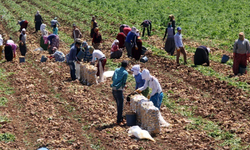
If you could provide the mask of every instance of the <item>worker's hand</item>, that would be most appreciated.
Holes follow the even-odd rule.
[[[135,89],[135,92],[140,94],[142,91],[141,92],[138,88],[136,91]]]
[[[177,51],[180,52],[180,48],[178,47],[177,46]]]
[[[136,45],[135,49],[138,50],[138,47]]]
[[[150,99],[150,95],[148,95],[147,98]]]

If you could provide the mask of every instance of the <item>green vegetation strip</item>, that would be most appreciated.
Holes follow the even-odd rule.
[[[7,133],[1,133],[0,136],[0,141],[7,142],[5,143],[10,142],[14,142],[15,140],[15,136],[13,134]]]

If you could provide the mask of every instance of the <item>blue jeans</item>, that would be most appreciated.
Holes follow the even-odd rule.
[[[157,93],[155,94],[150,98],[150,102],[151,100],[156,108],[157,107],[160,111],[160,107],[162,102],[163,96],[163,92],[159,93],[161,94]]]
[[[123,121],[122,115],[123,111],[123,106],[124,100],[123,91],[121,90],[112,90],[112,92],[113,96],[116,101],[117,105],[117,123],[119,123]]]
[[[75,65],[73,61],[69,61],[68,65],[70,66],[70,73],[72,80],[76,80],[76,74],[75,76],[76,70],[75,69]]]

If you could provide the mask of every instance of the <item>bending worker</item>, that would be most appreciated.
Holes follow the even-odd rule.
[[[150,74],[149,70],[145,69],[142,72],[142,79],[146,80],[145,81],[145,85],[144,83],[143,87],[137,89],[136,92],[141,93],[141,91],[145,90],[148,87],[152,88],[152,92],[151,93],[147,98],[151,100],[149,101],[152,101],[155,107],[157,107],[160,111],[161,102],[162,104],[163,94],[162,89],[158,80],[158,79],[150,75]]]
[[[209,66],[209,58],[210,48],[208,48],[204,46],[199,46],[196,50],[194,57],[194,64],[197,65],[203,65],[201,64],[206,63],[207,66]]]

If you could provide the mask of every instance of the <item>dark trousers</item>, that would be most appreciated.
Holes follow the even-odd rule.
[[[75,69],[75,65],[73,61],[71,61],[68,63],[70,68],[70,73],[72,80],[76,80],[76,74],[75,76],[76,70]]]
[[[143,31],[142,36],[143,37],[145,32],[145,28],[147,28],[148,37],[149,35],[150,37],[150,32],[149,27],[143,27]]]
[[[122,115],[123,111],[123,106],[124,100],[123,91],[121,90],[112,90],[112,92],[113,96],[116,101],[117,105],[117,123],[119,123],[123,121]]]
[[[239,67],[240,65],[245,66],[247,66],[247,55],[245,54],[238,54],[236,53],[234,58],[233,65],[233,71],[236,76],[239,72]],[[247,72],[248,71],[244,72],[247,73]]]

